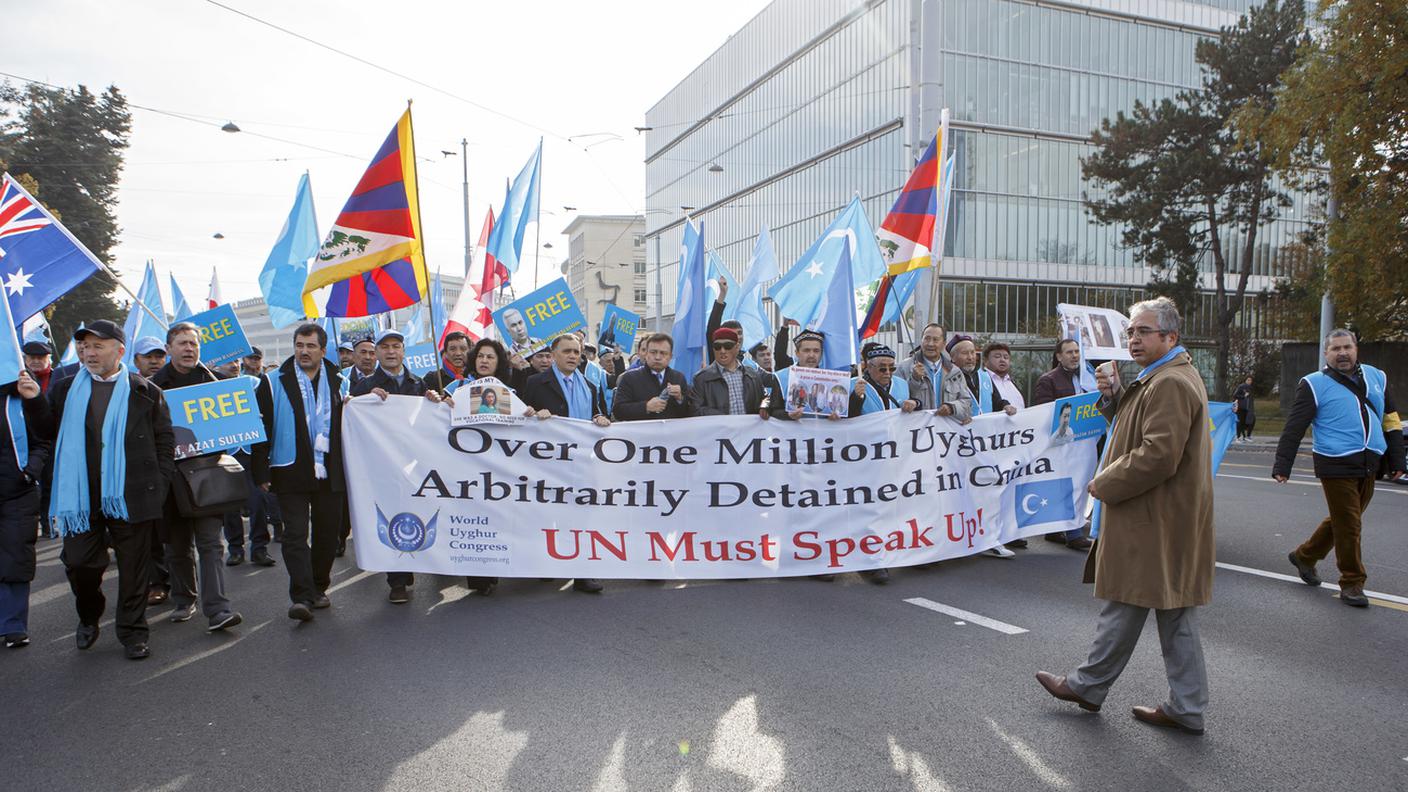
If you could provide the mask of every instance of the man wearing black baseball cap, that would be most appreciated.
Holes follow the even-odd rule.
[[[126,340],[123,330],[112,322],[99,319],[74,333],[82,366],[75,375],[54,385],[48,397],[57,433],[54,448],[54,483],[49,515],[64,542],[62,554],[80,622],[76,631],[77,646],[81,651],[95,644],[106,603],[101,587],[111,548],[116,554],[118,573],[117,635],[129,660],[149,657],[148,628],[145,616],[153,521],[160,519],[169,484],[175,474],[173,432],[167,405],[158,387],[125,366]]]
[[[22,349],[24,357],[25,368],[40,386],[42,393],[47,393],[48,389],[51,384],[53,372],[52,363],[52,349],[48,343],[37,341],[24,342]]]
[[[252,345],[250,354],[244,356],[241,360],[240,374],[247,376],[260,377],[263,373],[263,354],[261,348]]]

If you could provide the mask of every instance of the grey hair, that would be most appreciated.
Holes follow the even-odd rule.
[[[1357,338],[1353,332],[1345,328],[1336,328],[1328,333],[1323,341],[1327,346],[1332,339],[1338,337],[1349,337],[1357,345]]]
[[[1160,297],[1138,302],[1131,306],[1128,314],[1132,321],[1137,313],[1148,312],[1155,314],[1157,318],[1159,331],[1163,333],[1181,333],[1181,317],[1174,301],[1167,297]]]

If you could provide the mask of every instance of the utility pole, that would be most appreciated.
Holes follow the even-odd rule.
[[[1325,364],[1326,339],[1328,335],[1334,328],[1334,306],[1328,282],[1322,295],[1321,307],[1319,340],[1320,364]],[[1331,174],[1329,197],[1326,206],[1327,221],[1327,241],[1329,227],[1337,221],[1339,213],[1339,203],[1334,192],[1334,180]]]
[[[467,139],[462,138],[461,145],[462,149],[463,185],[464,227],[464,246],[465,250],[464,267],[464,276],[467,281],[470,276],[473,258],[473,249],[471,233],[471,226],[467,155]]]

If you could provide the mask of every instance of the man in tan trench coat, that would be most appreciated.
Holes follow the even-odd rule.
[[[1128,350],[1143,370],[1126,389],[1102,370],[1097,375],[1101,409],[1111,423],[1111,434],[1100,468],[1088,489],[1098,501],[1091,535],[1098,538],[1087,559],[1085,582],[1095,582],[1095,597],[1104,600],[1088,659],[1066,678],[1039,671],[1036,679],[1054,696],[1097,712],[1132,654],[1150,609],[1154,609],[1170,688],[1167,702],[1154,707],[1135,707],[1132,714],[1143,722],[1201,735],[1208,696],[1205,665],[1198,632],[1196,608],[1210,602],[1214,565],[1213,493],[1207,399],[1201,376],[1180,344],[1180,318],[1176,307],[1166,297],[1133,305]]]

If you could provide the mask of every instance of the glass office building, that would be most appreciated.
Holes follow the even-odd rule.
[[[1057,302],[1124,307],[1141,295],[1150,275],[1119,242],[1119,229],[1100,226],[1084,211],[1083,196],[1096,191],[1081,178],[1079,159],[1091,151],[1087,136],[1106,118],[1198,85],[1195,43],[1234,22],[1253,0],[775,0],[646,113],[647,250],[652,317],[655,303],[655,265],[659,259],[663,322],[670,325],[683,214],[703,224],[706,241],[736,274],[743,275],[758,230],[768,226],[782,267],[789,267],[854,194],[861,196],[873,225],[879,225],[937,125],[939,107],[951,109],[951,152],[956,154],[955,193],[937,299],[938,318],[951,328],[1012,341],[1048,342]],[[1279,337],[1267,292],[1280,271],[1278,251],[1303,231],[1312,207],[1299,195],[1292,207],[1260,233],[1250,299],[1238,321],[1255,337]],[[1211,296],[1190,327],[1192,339],[1210,336]],[[1239,239],[1225,240],[1229,251],[1238,250]]]

